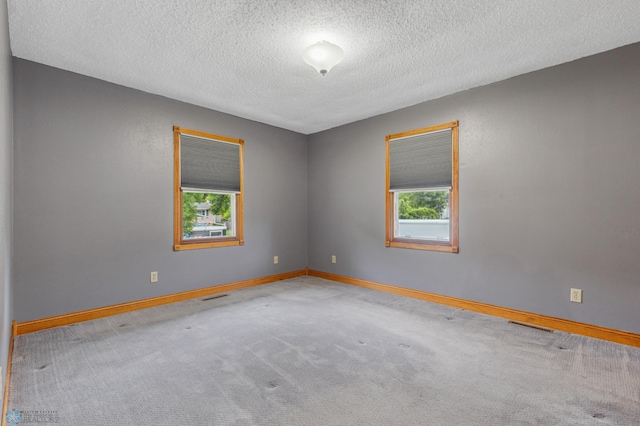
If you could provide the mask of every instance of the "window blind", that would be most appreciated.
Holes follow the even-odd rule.
[[[441,130],[403,138],[391,139],[389,145],[390,191],[452,187],[452,133],[451,129]]]
[[[181,186],[182,190],[194,189],[240,193],[240,144],[231,143],[180,134],[180,150]]]

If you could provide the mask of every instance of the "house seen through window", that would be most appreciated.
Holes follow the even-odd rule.
[[[235,236],[233,222],[235,207],[235,198],[234,194],[230,194],[207,192],[182,192],[183,204],[182,209],[183,225],[183,239],[190,239],[229,236]]]

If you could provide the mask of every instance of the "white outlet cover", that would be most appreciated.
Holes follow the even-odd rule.
[[[331,260],[333,264],[337,263],[336,258],[336,256],[334,255],[332,255]]]
[[[570,297],[570,301],[578,303],[582,303],[582,290],[580,289],[571,288]]]
[[[274,264],[278,264],[279,260],[278,256],[274,256]]]
[[[150,281],[151,283],[155,283],[158,282],[158,272],[156,271],[150,273]]]

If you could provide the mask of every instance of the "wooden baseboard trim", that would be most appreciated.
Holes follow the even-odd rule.
[[[454,307],[539,326],[600,339],[636,347],[640,347],[640,335],[624,331],[602,327],[544,315],[523,311],[452,297],[365,280],[314,270],[309,270],[308,275],[366,288]]]
[[[20,335],[71,324],[153,307],[211,295],[265,284],[286,279],[307,275],[306,269],[225,284],[167,295],[119,304],[45,318],[23,322],[17,324],[17,335]]]
[[[12,333],[10,339],[8,353],[8,358],[6,370],[6,376],[4,394],[1,423],[2,426],[6,426],[6,418],[8,409],[9,393],[10,380],[11,370],[12,358],[14,343],[15,336],[17,335],[17,325],[14,320],[12,323]]]

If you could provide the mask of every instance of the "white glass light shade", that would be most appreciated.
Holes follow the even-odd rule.
[[[323,41],[312,45],[305,49],[302,57],[305,62],[315,68],[323,76],[331,70],[331,68],[341,62],[344,56],[344,51],[338,46],[327,41]]]

